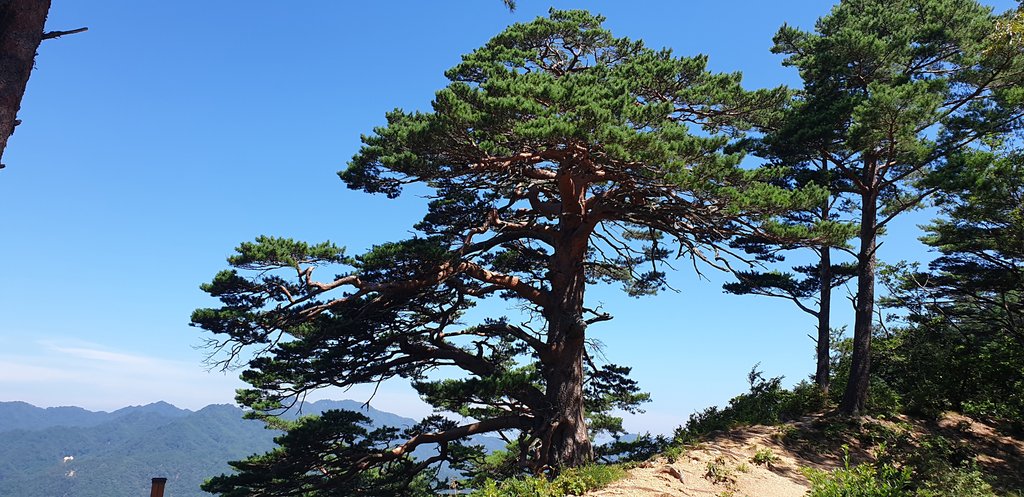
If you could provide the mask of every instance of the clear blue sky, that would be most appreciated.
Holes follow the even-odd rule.
[[[335,175],[358,148],[360,134],[370,132],[391,108],[426,108],[434,92],[444,85],[443,71],[511,23],[545,15],[548,8],[586,8],[608,16],[607,26],[617,35],[643,39],[652,47],[671,47],[680,55],[708,53],[713,71],[743,71],[747,88],[799,83],[769,50],[772,35],[784,21],[808,29],[831,3],[811,0],[747,1],[578,2],[522,0],[511,15],[499,0],[342,2],[314,1],[166,2],[54,0],[48,29],[91,28],[87,33],[43,42],[20,114],[22,120],[5,153],[0,188],[0,400],[24,400],[41,406],[74,405],[103,410],[163,400],[188,408],[233,401],[236,373],[208,373],[202,368],[201,332],[187,325],[191,309],[215,304],[197,288],[225,265],[224,259],[238,243],[265,233],[315,241],[329,239],[357,253],[373,243],[404,238],[425,207],[415,196],[394,201],[347,190]],[[790,384],[813,372],[811,319],[780,300],[722,295],[719,274],[704,282],[694,278],[687,262],[672,279],[680,291],[638,301],[604,289],[589,293],[617,318],[590,328],[592,336],[604,341],[609,361],[634,366],[634,376],[654,397],[645,415],[628,419],[628,429],[668,432],[695,410],[723,402],[745,389],[745,373],[758,361],[768,375],[785,375]],[[927,219],[919,215],[894,226],[880,256],[887,261],[925,256],[914,225]],[[410,416],[428,412],[407,386],[386,385],[373,406]],[[368,392],[357,390],[323,395],[364,400]],[[1015,6],[1010,0],[993,3],[1000,11]],[[850,315],[841,313],[835,327]]]

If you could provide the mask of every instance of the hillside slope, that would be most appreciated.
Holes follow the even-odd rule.
[[[843,467],[846,456],[852,464],[873,461],[883,443],[891,453],[920,454],[940,438],[949,442],[948,453],[974,461],[995,489],[997,495],[1015,496],[1024,494],[1024,440],[1000,433],[995,427],[954,414],[947,414],[936,423],[927,423],[902,417],[891,420],[865,419],[858,422],[839,418],[815,416],[779,426],[753,426],[712,434],[702,441],[688,447],[675,459],[660,457],[631,469],[627,477],[603,489],[587,493],[588,497],[672,497],[679,496],[802,497],[812,488],[803,468],[829,471]]]

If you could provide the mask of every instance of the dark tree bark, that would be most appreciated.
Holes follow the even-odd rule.
[[[816,350],[817,364],[815,376],[815,382],[819,389],[823,398],[827,398],[830,386],[830,358],[831,338],[830,315],[833,275],[831,265],[831,255],[829,246],[823,246],[820,251],[820,258],[819,267],[821,282],[819,302]],[[827,219],[827,203],[824,209],[825,215],[824,219]]]
[[[13,133],[17,122],[17,115],[34,63],[36,52],[43,38],[44,27],[50,5],[50,0],[0,0],[0,162],[9,138]]]
[[[593,452],[587,429],[583,399],[585,336],[587,326],[583,315],[586,284],[585,265],[590,235],[598,221],[586,210],[587,192],[590,185],[572,165],[560,172],[557,181],[559,193],[563,200],[559,220],[559,230],[562,240],[558,243],[550,264],[553,304],[548,311],[548,343],[551,361],[542,361],[547,386],[545,414],[537,418],[547,425],[540,427],[542,445],[541,464],[553,467],[574,467],[593,461]]]
[[[816,365],[815,382],[818,387],[823,399],[827,399],[830,386],[831,312],[831,303],[834,274],[831,259],[831,247],[827,245],[822,245],[819,250],[819,273],[820,281],[817,336],[816,345]],[[831,197],[822,202],[820,219],[827,221],[831,218]],[[822,159],[822,170],[828,178],[828,162],[826,157]]]
[[[874,319],[877,230],[877,194],[873,188],[862,193],[862,210],[857,272],[858,290],[856,299],[853,347],[850,376],[839,410],[846,414],[857,415],[863,413],[866,407],[870,380],[870,355],[872,332],[872,324]],[[871,167],[865,167],[871,174],[865,176],[873,180],[876,176]]]
[[[592,462],[593,458],[593,450],[587,429],[583,399],[583,387],[584,375],[582,358],[584,346],[583,329],[571,332],[575,336],[551,347],[558,352],[558,359],[545,366],[545,375],[548,385],[545,408],[549,411],[537,420],[547,424],[538,430],[544,443],[540,447],[548,453],[541,454],[540,462],[550,467],[573,467]],[[570,323],[570,328],[581,328]]]

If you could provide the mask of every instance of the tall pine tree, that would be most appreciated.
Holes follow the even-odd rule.
[[[850,207],[845,195],[850,189],[849,182],[828,168],[829,161],[817,151],[822,149],[821,143],[798,143],[802,132],[800,116],[806,115],[805,103],[798,95],[781,120],[764,130],[768,133],[763,139],[754,141],[752,149],[757,155],[770,159],[773,166],[781,172],[773,182],[784,188],[799,189],[811,186],[825,189],[830,192],[819,204],[803,210],[795,210],[779,217],[785,224],[814,230],[823,236],[813,240],[787,240],[783,242],[762,237],[741,237],[732,244],[754,256],[756,260],[750,263],[751,269],[733,270],[736,280],[722,285],[725,292],[741,295],[758,295],[784,299],[792,302],[803,312],[815,317],[816,331],[814,336],[816,364],[814,378],[823,399],[828,397],[831,377],[831,316],[832,290],[852,278],[855,267],[848,263],[833,263],[832,253],[836,248],[849,251],[846,242],[855,235],[856,226],[847,219]],[[776,269],[760,270],[753,267],[784,262],[786,254],[799,251],[799,255],[810,254],[809,263],[792,267],[789,272]]]
[[[677,256],[720,266],[732,236],[757,233],[800,234],[770,220],[777,212],[819,203],[820,191],[790,191],[758,181],[762,173],[739,168],[740,155],[723,153],[725,145],[783,101],[785,90],[743,91],[738,74],[709,74],[704,56],[681,57],[612,35],[601,26],[603,18],[580,11],[552,11],[551,16],[508,28],[446,73],[450,83],[436,94],[430,112],[389,112],[386,126],[377,128],[340,176],[350,188],[397,197],[408,184],[420,184],[435,192],[414,238],[381,245],[353,258],[331,243],[315,245],[269,237],[241,245],[226,270],[205,287],[223,306],[195,311],[192,323],[209,331],[230,354],[257,348],[242,377],[254,387],[239,394],[241,404],[270,415],[313,389],[408,378],[428,403],[478,420],[464,425],[434,422],[390,447],[314,441],[322,457],[293,460],[285,457],[236,463],[241,474],[218,479],[214,491],[263,495],[260,481],[289,479],[289,475],[321,474],[320,479],[298,478],[310,492],[366,474],[414,473],[422,467],[408,462],[410,452],[427,444],[438,448],[432,462],[455,461],[467,453],[457,443],[471,434],[517,431],[521,464],[536,470],[576,466],[593,460],[586,418],[598,411],[631,407],[643,399],[621,366],[590,364],[587,329],[612,317],[585,302],[586,287],[599,282],[621,284],[629,295],[652,294],[664,285],[663,262]],[[468,309],[489,296],[508,299],[524,310],[523,316],[492,317],[469,326],[462,323]],[[425,375],[440,368],[454,369],[457,379],[433,380]],[[321,271],[340,273],[336,278],[317,279]],[[331,438],[332,429],[307,434]],[[397,477],[365,481],[402,481]]]
[[[971,0],[844,0],[818,22],[813,33],[785,26],[775,35],[775,52],[787,55],[786,64],[799,68],[807,100],[806,135],[825,145],[819,151],[833,168],[853,184],[860,220],[852,368],[840,408],[846,413],[859,413],[865,410],[869,383],[872,327],[875,316],[875,276],[879,236],[897,215],[920,206],[936,189],[920,185],[919,180],[955,156],[973,153],[975,145],[989,137],[1005,133],[1019,126],[1024,95],[1024,56],[1001,41],[991,10]]]
[[[974,160],[950,164],[932,178],[944,190],[937,198],[942,216],[925,227],[927,234],[922,240],[940,254],[923,272],[914,265],[899,265],[883,274],[890,293],[881,303],[899,309],[906,326],[892,329],[890,354],[879,355],[881,378],[903,397],[909,407],[931,413],[955,409],[973,416],[1021,424],[1024,420],[1024,156],[1019,151],[1007,153],[997,149],[990,155],[979,154]]]

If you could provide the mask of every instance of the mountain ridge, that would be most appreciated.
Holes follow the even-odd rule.
[[[198,487],[207,478],[231,471],[228,462],[271,450],[275,446],[273,438],[282,432],[265,428],[261,421],[243,419],[243,410],[233,404],[211,404],[195,411],[179,408],[163,401],[109,411],[91,411],[75,406],[41,408],[22,401],[0,402],[0,494],[23,497],[110,497],[147,495],[152,477],[168,477],[164,497],[192,497],[209,496]],[[288,417],[315,414],[331,409],[356,410],[370,418],[374,426],[390,425],[405,428],[417,423],[414,419],[375,409],[353,400],[322,400],[303,404],[300,409],[292,409]],[[503,447],[503,443],[492,437],[477,437],[490,450]]]

